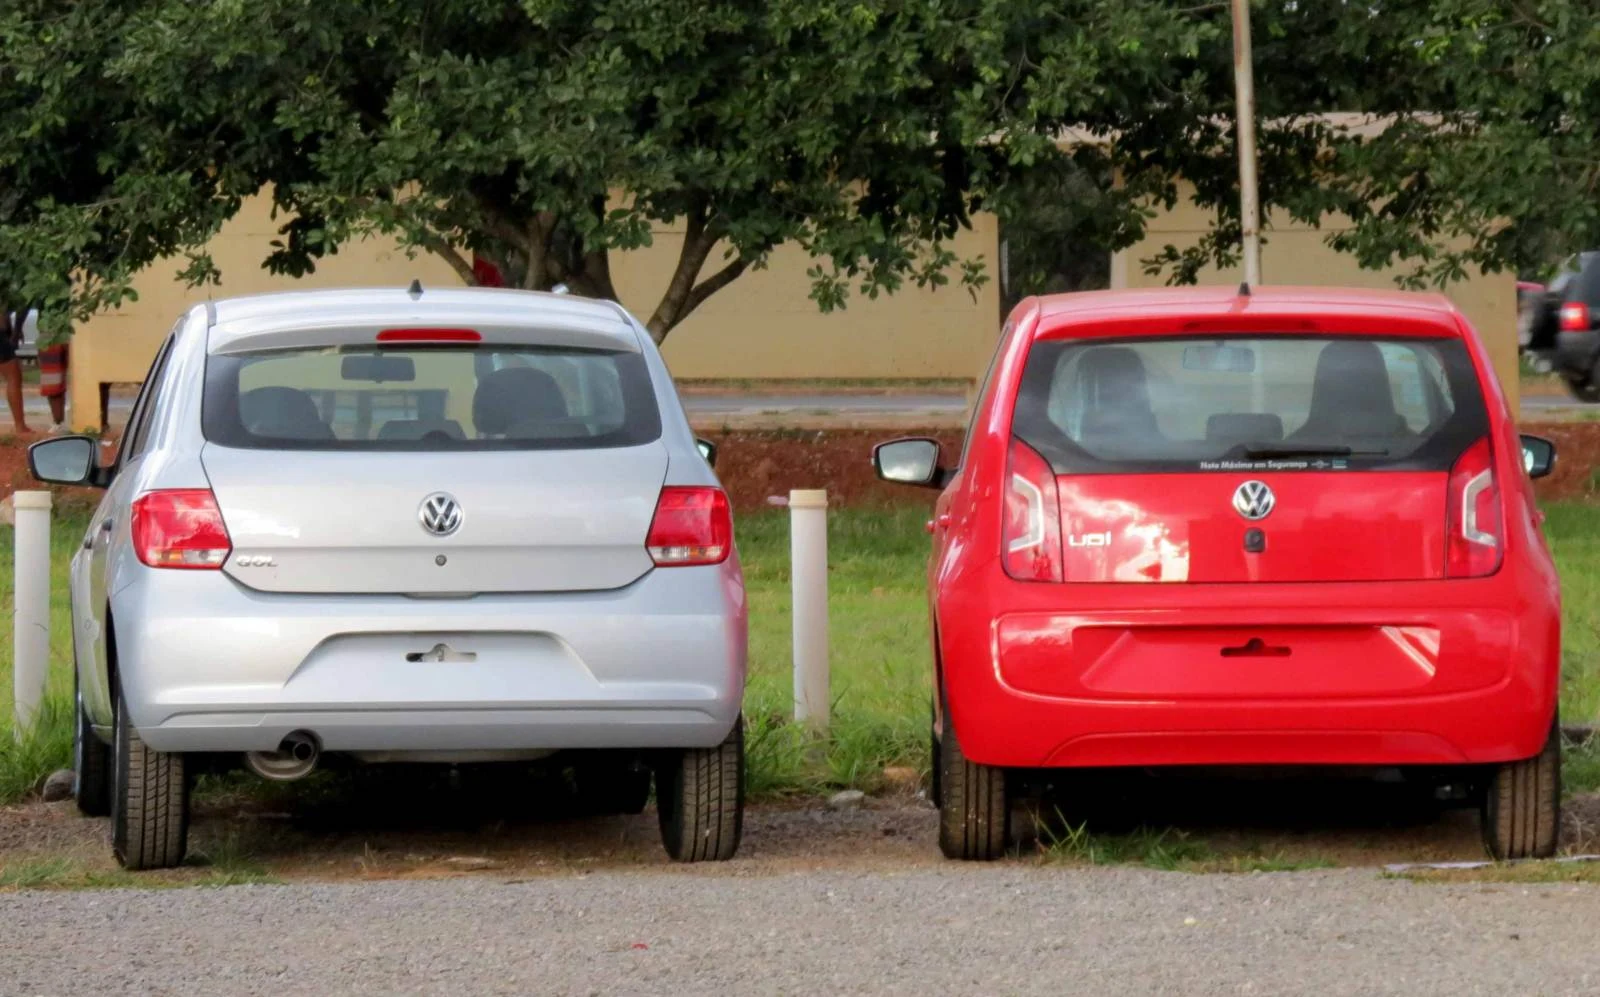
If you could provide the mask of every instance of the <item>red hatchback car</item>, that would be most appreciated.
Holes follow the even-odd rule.
[[[1006,850],[1013,793],[1030,769],[1127,766],[1396,766],[1413,777],[1472,789],[1481,799],[1486,846],[1496,858],[1549,855],[1556,847],[1560,790],[1556,710],[1560,652],[1559,586],[1529,479],[1550,473],[1555,451],[1550,441],[1518,434],[1480,338],[1444,297],[1390,292],[1243,287],[1088,293],[1024,300],[1009,318],[979,395],[962,454],[947,470],[935,441],[905,438],[877,446],[873,459],[884,480],[939,487],[929,579],[935,661],[934,765],[945,855],[986,860]]]

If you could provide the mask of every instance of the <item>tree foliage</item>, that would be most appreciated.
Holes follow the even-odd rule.
[[[1068,233],[1089,254],[1135,242],[1151,206],[1175,203],[1184,179],[1214,216],[1213,230],[1193,246],[1169,247],[1146,264],[1188,281],[1208,262],[1231,262],[1238,233],[1228,6],[1169,0],[775,0],[759,4],[706,0],[81,0],[11,0],[0,20],[0,294],[90,310],[118,300],[135,270],[161,257],[189,253],[191,280],[216,276],[202,247],[247,196],[269,187],[283,227],[265,265],[295,275],[367,232],[391,233],[412,250],[439,254],[472,281],[474,256],[493,262],[513,285],[615,297],[611,256],[674,233],[678,265],[657,299],[633,304],[658,338],[784,243],[812,255],[813,296],[824,309],[907,285],[981,284],[993,261],[957,258],[949,244],[976,210]],[[1332,240],[1371,266],[1413,260],[1419,279],[1446,280],[1470,265],[1514,265],[1550,241],[1595,239],[1597,40],[1579,0],[1423,0],[1311,3],[1277,0],[1254,7],[1264,201],[1308,222],[1342,210],[1356,225]],[[1384,127],[1343,133],[1325,112],[1386,114]],[[1036,275],[1070,271],[1044,247],[1025,263]]]
[[[782,0],[761,4],[683,0],[437,0],[421,4],[359,0],[82,1],[61,14],[41,0],[25,0],[0,22],[0,43],[32,60],[0,66],[9,133],[39,141],[12,144],[0,162],[0,226],[17,237],[6,263],[33,295],[43,283],[59,298],[63,270],[78,274],[81,306],[113,299],[132,268],[175,250],[194,252],[250,191],[269,183],[285,224],[268,266],[297,274],[354,237],[377,230],[444,257],[469,281],[473,255],[489,259],[516,285],[615,297],[610,254],[647,245],[666,227],[682,237],[677,269],[647,315],[659,338],[722,287],[791,242],[814,256],[813,295],[823,308],[913,285],[981,284],[988,261],[956,258],[948,244],[974,212],[1000,196],[1019,172],[1071,155],[1081,169],[1109,177],[1115,150],[1092,144],[1064,154],[1053,139],[1064,123],[1104,137],[1173,113],[1203,48],[1225,44],[1225,21],[1159,0],[1073,0],[1053,6],[1015,0],[900,0],[888,3]],[[1126,190],[1108,194],[1106,229],[1124,242],[1139,230],[1138,199],[1151,191],[1143,173]],[[197,254],[191,274],[207,277],[210,263]],[[56,173],[64,149],[73,169]]]

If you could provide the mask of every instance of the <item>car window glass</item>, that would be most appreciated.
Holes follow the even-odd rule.
[[[1436,414],[1434,408],[1441,403],[1446,410],[1450,407],[1448,385],[1436,379],[1433,372],[1440,368],[1435,354],[1425,350],[1418,350],[1397,343],[1381,343],[1378,347],[1390,379],[1390,387],[1396,410],[1411,432],[1422,432],[1433,422]]]
[[[405,450],[574,449],[637,445],[660,437],[660,417],[643,358],[638,353],[530,346],[489,345],[397,348],[313,347],[208,357],[202,419],[206,439],[223,445],[272,449]]]
[[[963,443],[958,467],[965,465],[966,461],[980,413],[986,410],[991,399],[994,376],[1000,360],[1015,329],[1015,319],[1006,323],[1000,334],[983,378],[978,387]]]
[[[1486,416],[1475,372],[1463,343],[1454,340],[1278,336],[1263,339],[1241,336],[1218,338],[1077,339],[1040,341],[1031,348],[1014,416],[1013,432],[1047,457],[1059,473],[1099,473],[1174,470],[1242,470],[1251,460],[1270,459],[1273,452],[1314,449],[1339,458],[1338,469],[1444,468],[1486,431]]]
[[[144,452],[161,392],[161,383],[176,335],[169,335],[157,355],[136,399],[125,434],[125,442],[119,454],[119,464],[134,459]]]

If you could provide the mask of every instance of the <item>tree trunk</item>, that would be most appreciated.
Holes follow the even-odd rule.
[[[505,254],[480,253],[500,274],[500,286],[543,291],[564,283],[574,294],[619,302],[610,266],[609,249],[592,249],[556,239],[559,220],[546,212],[519,224],[504,212],[485,204],[486,235],[506,248]],[[657,344],[710,297],[748,270],[751,260],[738,255],[703,281],[699,278],[709,256],[720,240],[722,228],[713,212],[700,203],[687,215],[685,236],[674,271],[646,327]],[[469,287],[483,283],[470,261],[443,237],[427,247],[446,260]],[[596,210],[604,213],[604,199],[596,203]]]

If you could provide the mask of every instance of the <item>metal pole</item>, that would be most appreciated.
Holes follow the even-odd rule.
[[[1236,126],[1240,179],[1240,209],[1244,281],[1253,287],[1261,282],[1260,233],[1260,210],[1257,183],[1255,120],[1256,116],[1251,43],[1249,0],[1232,0],[1232,14],[1236,99]]]
[[[793,679],[795,720],[821,731],[828,726],[830,704],[829,677],[827,553],[827,493],[823,490],[792,490],[788,502],[791,515],[791,566],[793,622]]]
[[[50,524],[51,494],[47,491],[16,491],[13,498],[15,516],[14,539],[14,655],[13,664],[15,734],[20,739],[32,728],[44,693],[49,663]]]

